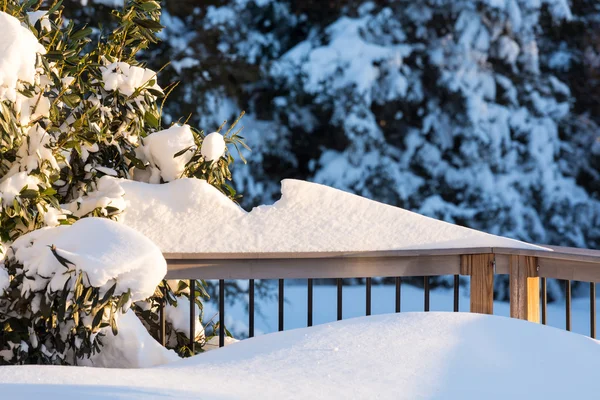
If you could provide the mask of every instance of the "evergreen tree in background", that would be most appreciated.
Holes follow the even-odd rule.
[[[454,223],[531,242],[580,247],[598,248],[600,244],[600,86],[600,38],[596,33],[600,24],[600,5],[594,0],[499,0],[339,1],[243,0],[182,1],[164,1],[162,45],[142,55],[155,70],[169,63],[163,74],[167,80],[181,82],[171,93],[166,113],[171,116],[189,116],[195,125],[207,126],[236,116],[241,109],[247,110],[244,133],[253,152],[248,165],[233,172],[245,208],[277,199],[280,179],[290,177],[323,183]],[[68,6],[77,22],[84,23],[103,14],[103,1],[82,8],[73,1]],[[499,284],[500,298],[508,296]]]

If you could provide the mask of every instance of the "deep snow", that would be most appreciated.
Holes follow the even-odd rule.
[[[42,395],[46,398],[122,398],[133,399],[166,398],[268,399],[302,398],[459,399],[506,399],[523,397],[546,400],[579,397],[593,397],[597,392],[596,378],[600,363],[600,348],[596,341],[576,334],[508,318],[460,313],[404,313],[360,318],[308,328],[267,335],[240,342],[224,348],[161,367],[133,370],[30,366],[0,368],[0,388],[4,396],[29,397]]]
[[[123,180],[118,181],[124,192],[126,209],[122,222],[148,237],[165,252],[209,253],[244,252],[307,252],[358,251],[495,247],[507,247],[529,249],[544,249],[514,240],[488,234],[437,220],[322,185],[290,179],[282,180],[282,198],[273,205],[256,207],[248,214],[215,188],[204,181],[193,179],[181,179],[162,185],[153,185]]]

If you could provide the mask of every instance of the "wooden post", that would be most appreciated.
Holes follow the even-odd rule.
[[[461,274],[466,275],[470,275],[470,311],[474,313],[493,314],[493,292],[494,262],[495,258],[494,254],[473,254],[471,255],[465,255],[461,256]]]
[[[510,258],[510,317],[516,318],[538,323],[540,322],[540,305],[539,282],[537,267],[537,259],[534,257],[512,255]]]

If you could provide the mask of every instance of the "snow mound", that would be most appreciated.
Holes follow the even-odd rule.
[[[164,185],[153,185],[123,180],[119,182],[125,193],[126,210],[122,222],[149,237],[164,252],[224,253],[229,252],[305,252],[362,251],[494,247],[507,247],[538,250],[543,248],[510,239],[492,235],[433,219],[399,208],[387,205],[322,185],[290,179],[282,181],[282,198],[272,206],[260,206],[247,213],[203,180],[181,179]]]
[[[204,138],[201,149],[201,153],[205,158],[206,161],[213,161],[217,160],[224,155],[226,148],[226,144],[224,139],[222,135],[218,132],[214,132],[209,134]]]
[[[38,41],[30,30],[22,26],[19,20],[8,14],[0,11],[0,58],[0,101],[7,100],[12,101],[16,101],[17,95],[17,87],[18,81],[30,83],[34,83],[36,72],[36,59],[38,53],[45,54],[46,50]]]
[[[193,151],[188,151],[177,156],[177,154],[188,149],[193,149],[195,146],[194,136],[189,125],[175,125],[165,130],[152,133],[143,139],[143,144],[140,148],[149,164],[145,170],[137,170],[135,173],[135,179],[152,183],[160,183],[161,178],[166,182],[172,181],[181,177],[185,169],[186,164],[190,161],[193,155]]]
[[[164,366],[148,369],[126,370],[31,366],[0,367],[0,388],[5,396],[32,397],[36,394],[63,399],[80,397],[141,399],[152,398],[284,399],[291,398],[339,398],[424,399],[499,399],[522,398],[548,400],[578,397],[596,398],[596,376],[600,366],[600,348],[595,340],[565,331],[514,319],[476,314],[450,313],[403,313],[359,318],[308,328],[265,335],[233,344],[224,348]]]
[[[167,273],[166,263],[159,248],[141,234],[122,224],[103,218],[84,218],[71,225],[65,225],[52,228],[43,228],[29,233],[16,240],[11,246],[16,260],[21,263],[30,279],[24,281],[24,289],[40,290],[47,284],[53,290],[61,290],[69,274],[64,274],[65,269],[52,252],[50,246],[55,246],[57,254],[72,263],[77,270],[86,272],[91,286],[108,289],[116,283],[115,295],[131,291],[131,300],[136,301],[148,298],[154,293],[156,287]]]
[[[87,366],[110,368],[131,368],[150,367],[169,363],[182,359],[172,350],[168,350],[159,343],[152,337],[139,319],[132,310],[128,310],[125,314],[118,315],[118,321],[119,331],[117,335],[113,335],[110,331],[110,327],[102,328],[102,332],[106,335],[102,338],[103,346],[100,352],[93,355],[88,359],[84,358],[79,360],[80,365]]]

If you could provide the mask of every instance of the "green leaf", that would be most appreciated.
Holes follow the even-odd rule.
[[[145,121],[153,128],[158,129],[159,127],[159,121],[157,117],[151,112],[146,112],[144,118]]]
[[[153,11],[158,10],[161,8],[160,4],[154,1],[150,1],[139,4],[137,6],[144,11],[149,12]]]
[[[181,156],[192,149],[193,147],[194,146],[190,146],[176,153],[173,157],[174,158],[180,157]]]
[[[54,188],[50,187],[49,187],[40,193],[43,195],[50,196],[52,196],[58,193],[57,192]]]
[[[100,324],[102,320],[103,314],[103,309],[99,309],[94,316],[92,323],[92,330],[95,331],[97,327],[99,327]]]
[[[154,30],[161,30],[165,27],[158,22],[150,19],[144,19],[134,18],[133,21],[136,24],[145,28],[151,29]]]
[[[50,247],[52,253],[59,262],[62,265],[66,268],[69,269],[69,265],[71,265],[75,266],[76,265],[67,259],[61,256],[57,253],[57,249],[55,245],[51,245],[47,247]]]
[[[63,1],[61,0],[54,4],[54,6],[49,9],[48,14],[49,15],[53,14],[56,11],[61,7]]]
[[[39,193],[38,191],[30,189],[23,189],[19,194],[20,197],[26,199],[33,199],[38,197]]]
[[[89,27],[87,27],[71,35],[70,39],[74,41],[84,38],[92,34],[93,33],[93,29]]]
[[[59,51],[48,51],[44,56],[47,60],[56,61],[62,61],[64,58],[64,53]]]
[[[101,301],[101,304],[105,305],[112,297],[113,296],[116,289],[117,284],[115,283],[105,294]]]

